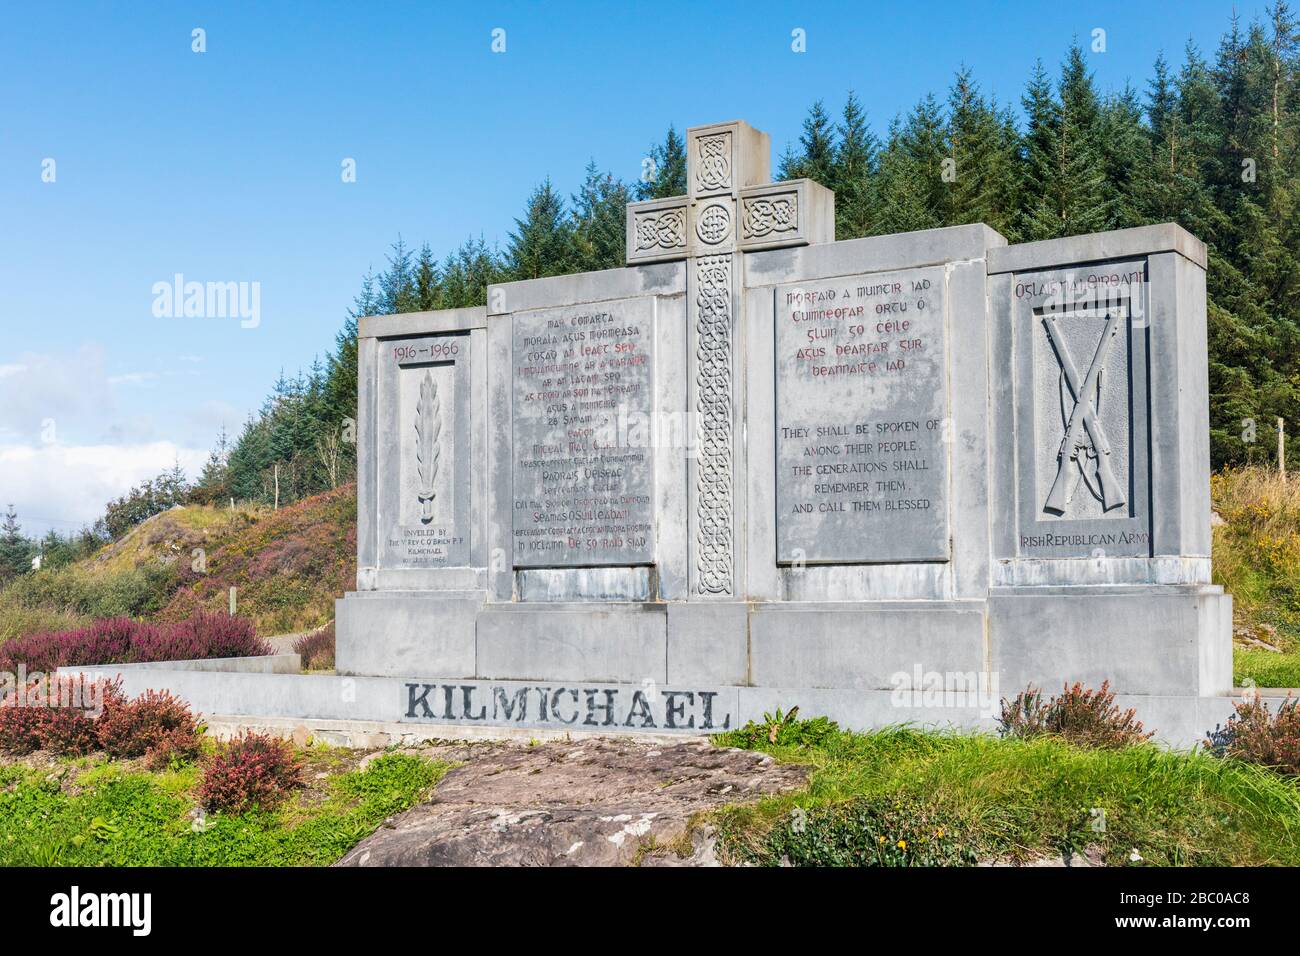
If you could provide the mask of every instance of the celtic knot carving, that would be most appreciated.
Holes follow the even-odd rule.
[[[697,139],[698,162],[696,166],[696,177],[698,189],[702,191],[711,191],[732,188],[731,132],[724,132],[708,136],[702,136]]]
[[[696,410],[698,414],[700,443],[697,473],[697,579],[700,592],[728,594],[732,592],[732,344],[731,340],[732,298],[732,259],[730,255],[700,256],[695,260],[696,280]]]
[[[696,227],[697,234],[702,242],[712,245],[716,245],[727,239],[731,231],[731,213],[727,205],[722,203],[712,203],[705,206],[698,216]]]
[[[797,196],[792,194],[788,196],[746,198],[743,202],[742,230],[745,239],[761,238],[770,234],[797,231],[798,227],[798,211]]]
[[[671,249],[686,247],[686,211],[683,207],[663,211],[638,214],[635,225],[636,246],[638,250],[657,248]]]

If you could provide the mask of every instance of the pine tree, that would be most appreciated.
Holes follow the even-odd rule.
[[[530,196],[524,218],[516,220],[516,230],[511,233],[507,258],[510,272],[515,279],[527,279],[564,274],[572,270],[575,259],[572,227],[565,213],[563,201],[553,188],[548,177]]]
[[[486,291],[489,284],[507,279],[506,268],[496,253],[488,248],[481,235],[478,239],[467,239],[456,252],[448,256],[444,263],[442,272],[443,308],[464,308],[484,305],[486,301]]]
[[[810,178],[829,188],[834,188],[837,180],[835,165],[836,161],[835,126],[826,112],[822,100],[817,100],[812,106],[803,123],[803,131],[800,137],[801,150],[784,155],[778,173],[778,179]]]
[[[671,124],[663,143],[652,146],[643,162],[642,171],[635,191],[637,200],[648,200],[683,195],[687,193],[687,160],[685,143]]]
[[[16,511],[11,502],[6,512],[3,523],[0,527],[0,582],[15,576],[28,573],[31,569],[32,545],[22,534]]]
[[[1046,239],[1098,231],[1114,216],[1113,201],[1107,199],[1104,157],[1101,144],[1101,108],[1079,44],[1074,43],[1062,69],[1058,99],[1054,98],[1040,62],[1031,81],[1023,103],[1028,117],[1026,185],[1022,213],[1022,228],[1025,239]]]
[[[1140,225],[1149,221],[1146,212],[1154,186],[1154,157],[1149,130],[1142,123],[1142,107],[1135,92],[1127,86],[1124,91],[1108,99],[1103,106],[1098,124],[1098,131],[1106,190],[1111,196],[1104,228],[1115,229]]]
[[[379,282],[379,304],[385,314],[395,314],[417,310],[418,304],[415,280],[415,270],[414,257],[399,234],[388,257],[389,267],[382,275]]]
[[[437,263],[429,246],[426,242],[416,258],[414,270],[414,305],[416,310],[427,311],[440,308],[440,280]]]
[[[219,504],[225,502],[230,496],[228,468],[231,449],[230,438],[223,424],[213,447],[194,486],[190,491],[189,500],[199,504]]]
[[[626,260],[626,235],[625,231],[626,207],[631,198],[628,187],[608,173],[600,173],[593,160],[586,166],[584,181],[579,191],[573,198],[573,226],[575,266],[578,271],[591,271],[622,266]]]
[[[945,157],[950,162],[951,181],[944,180],[947,187],[943,193],[943,221],[951,225],[983,222],[1011,237],[1016,210],[1017,160],[1017,137],[995,107],[984,100],[969,68],[964,68],[958,72],[949,93]]]
[[[836,239],[864,236],[870,234],[873,217],[871,179],[875,172],[880,145],[878,140],[868,126],[866,114],[854,93],[850,91],[843,109],[841,122],[838,127],[839,141],[834,164],[834,187],[836,194]]]
[[[875,234],[912,231],[939,227],[941,223],[927,180],[928,170],[917,156],[900,121],[897,117],[891,124],[886,146],[882,152],[873,191],[876,214],[872,229]]]

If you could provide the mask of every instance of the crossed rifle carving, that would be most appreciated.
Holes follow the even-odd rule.
[[[1107,315],[1106,324],[1091,363],[1081,384],[1076,366],[1056,326],[1054,316],[1046,316],[1043,320],[1050,341],[1059,359],[1066,384],[1074,399],[1074,403],[1058,455],[1058,467],[1044,510],[1060,515],[1064,513],[1070,497],[1067,488],[1070,463],[1079,461],[1080,454],[1086,453],[1090,443],[1096,454],[1098,483],[1104,512],[1125,504],[1124,492],[1111,467],[1111,448],[1097,416],[1093,399],[1097,392],[1097,382],[1104,367],[1111,343],[1119,328],[1121,317],[1118,310]]]

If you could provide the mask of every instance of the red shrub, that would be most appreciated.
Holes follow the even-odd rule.
[[[201,751],[201,730],[197,725],[179,726],[162,732],[146,753],[146,765],[153,770],[166,770],[177,764],[189,763],[196,759]]]
[[[1109,690],[1109,682],[1105,680],[1098,691],[1085,687],[1080,683],[1065,686],[1061,695],[1044,702],[1041,692],[1031,686],[1011,701],[1003,700],[1000,729],[1003,736],[1028,738],[1046,735],[1058,736],[1077,746],[1093,748],[1117,748],[1149,740],[1153,733],[1145,732],[1141,722],[1136,720],[1134,709],[1122,710],[1114,702],[1115,693]]]
[[[1294,776],[1300,775],[1300,713],[1297,709],[1297,700],[1289,696],[1279,706],[1276,714],[1271,714],[1268,705],[1256,694],[1235,706],[1235,713],[1229,717],[1227,725],[1209,734],[1206,743],[1207,748],[1219,756],[1228,757],[1269,767],[1283,774]]]
[[[97,722],[97,733],[100,746],[111,756],[125,758],[140,757],[175,740],[178,735],[197,734],[197,724],[187,704],[169,693],[150,690],[131,701],[119,702],[107,709]]]
[[[30,671],[52,672],[61,666],[106,664],[258,656],[273,653],[271,646],[257,637],[252,623],[244,618],[198,611],[188,620],[166,625],[153,625],[127,618],[100,620],[85,628],[69,631],[25,635],[0,644],[0,670],[16,671],[21,663]]]
[[[332,670],[335,665],[335,624],[333,622],[300,638],[293,645],[293,651],[301,656],[302,668],[309,670]]]
[[[0,704],[0,751],[14,755],[29,754],[41,748],[43,731],[49,719],[50,709],[42,704],[31,704],[11,697]]]
[[[40,732],[42,749],[61,756],[80,756],[95,750],[98,745],[98,730],[95,719],[97,707],[101,713],[124,702],[118,682],[93,682],[78,677],[57,679],[51,684],[48,714]]]
[[[296,757],[288,743],[270,736],[248,732],[222,747],[207,761],[199,788],[200,803],[206,810],[239,813],[255,808],[269,809],[277,804],[292,790],[303,786],[302,773]]]

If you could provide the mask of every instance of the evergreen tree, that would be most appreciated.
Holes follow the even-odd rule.
[[[1110,229],[1125,228],[1148,223],[1146,213],[1154,187],[1154,159],[1150,131],[1142,124],[1143,110],[1135,91],[1126,87],[1123,92],[1108,99],[1103,106],[1098,123],[1098,131],[1105,189],[1111,196],[1104,228]]]
[[[880,143],[869,127],[866,114],[854,93],[850,91],[843,109],[841,121],[838,127],[839,141],[834,164],[834,187],[836,194],[836,239],[852,238],[868,235],[872,230],[873,211],[871,180],[875,173]]]
[[[1062,70],[1059,100],[1054,98],[1040,62],[1025,97],[1024,104],[1029,123],[1025,199],[1022,215],[1022,228],[1025,239],[1045,239],[1098,231],[1114,218],[1114,200],[1107,198],[1104,155],[1101,144],[1101,108],[1079,44],[1072,45]]]
[[[425,242],[416,258],[414,270],[414,311],[428,311],[440,308],[440,286],[437,262],[429,245]]]
[[[572,226],[565,212],[563,201],[553,188],[548,177],[530,196],[524,217],[516,220],[516,230],[511,233],[507,259],[511,276],[516,279],[529,279],[564,274],[573,270],[575,260]]]
[[[627,186],[608,173],[601,173],[592,160],[586,168],[584,180],[579,191],[573,198],[573,226],[574,264],[577,271],[591,271],[622,266],[626,260],[626,205],[632,198]]]
[[[896,118],[891,124],[886,145],[882,153],[873,191],[876,214],[872,227],[875,234],[913,231],[938,227],[942,223],[932,203],[933,198],[927,184],[927,170],[910,146],[900,120]]]
[[[189,500],[198,504],[219,504],[225,502],[230,496],[228,466],[231,448],[230,438],[223,424],[219,433],[215,444],[194,486],[190,491]]]
[[[16,511],[11,502],[5,514],[3,524],[0,524],[0,582],[21,574],[28,573],[31,569],[32,545],[22,534]]]
[[[415,274],[415,258],[399,235],[388,258],[389,268],[380,276],[378,305],[382,310],[382,314],[395,314],[418,310],[418,301]]]
[[[455,253],[448,256],[443,265],[442,295],[444,308],[461,308],[485,305],[487,285],[507,279],[506,268],[496,253],[488,248],[481,235],[478,239],[468,239]]]
[[[835,165],[836,161],[835,126],[825,110],[822,101],[818,100],[813,105],[803,123],[803,131],[800,138],[801,151],[794,153],[788,153],[783,157],[778,174],[779,179],[807,178],[812,179],[829,188],[834,188],[837,180]]]
[[[951,180],[943,194],[943,220],[950,225],[984,222],[1011,238],[1016,212],[1018,171],[1017,166],[1017,140],[1014,130],[992,105],[984,100],[969,68],[959,71],[949,92],[945,158],[951,162]]]
[[[687,160],[685,143],[674,127],[670,125],[663,143],[652,146],[643,162],[643,168],[635,191],[637,200],[650,200],[687,194]]]

